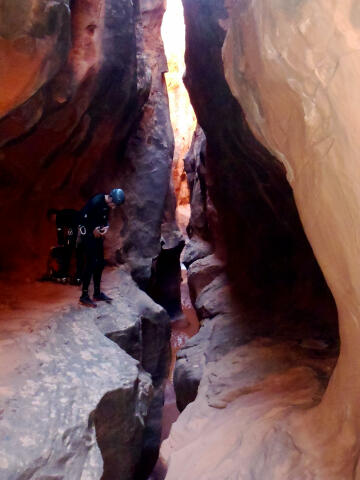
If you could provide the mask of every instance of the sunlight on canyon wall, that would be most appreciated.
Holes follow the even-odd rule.
[[[185,49],[185,27],[183,17],[183,9],[181,0],[168,0],[162,26],[162,36],[168,63],[168,67],[169,71],[165,75],[168,91],[170,107],[171,122],[175,138],[175,147],[173,169],[173,179],[178,205],[189,204],[189,193],[183,165],[183,160],[190,146],[193,133],[196,126],[196,117],[190,102],[188,94],[182,80],[185,69],[184,55]]]

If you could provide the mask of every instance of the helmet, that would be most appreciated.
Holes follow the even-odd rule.
[[[111,190],[110,194],[109,194],[111,198],[113,203],[118,206],[125,202],[125,196],[123,190],[119,188],[116,188]]]

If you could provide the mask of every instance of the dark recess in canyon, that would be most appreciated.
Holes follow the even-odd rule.
[[[206,171],[206,187],[218,214],[208,216],[208,225],[215,224],[212,229],[218,255],[225,261],[235,300],[246,315],[248,324],[260,333],[276,332],[277,334],[291,337],[302,336],[304,332],[327,339],[331,343],[337,340],[337,316],[336,307],[301,225],[290,185],[287,181],[284,167],[254,137],[247,125],[243,111],[231,93],[224,76],[221,50],[226,32],[219,26],[219,21],[228,18],[223,2],[211,0],[183,0],[186,27],[186,73],[184,81],[199,122],[206,136],[206,150],[202,147],[201,161],[197,168]],[[201,196],[206,201],[203,184]]]

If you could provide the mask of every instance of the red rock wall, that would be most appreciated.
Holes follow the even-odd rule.
[[[138,174],[124,154],[130,134],[138,149],[143,148],[141,164],[148,162],[147,176],[160,184],[164,191],[149,215],[156,219],[146,245],[140,245],[140,256],[153,257],[160,248],[160,230],[170,175],[169,164],[173,146],[168,117],[166,93],[162,78],[166,65],[165,57],[146,55],[145,49],[162,49],[160,38],[155,46],[143,40],[151,30],[151,25],[143,25],[144,16],[152,16],[152,22],[161,22],[163,2],[128,2],[124,0],[78,0],[53,2],[51,9],[43,0],[24,0],[18,10],[10,1],[1,4],[2,13],[12,20],[7,25],[0,23],[0,55],[6,60],[0,74],[0,80],[6,92],[1,105],[3,117],[0,121],[0,206],[0,221],[6,234],[0,240],[0,271],[22,271],[31,277],[43,273],[49,248],[55,241],[54,227],[46,221],[47,208],[79,208],[94,194],[118,185],[124,189],[128,201],[112,221],[113,231],[107,242],[110,256],[115,260],[114,251],[122,246],[120,231],[127,222],[133,224],[134,216],[140,217],[136,227],[139,231],[148,220],[132,207],[131,197],[136,202],[140,199],[132,194],[146,173]],[[161,98],[165,98],[161,117],[157,122],[157,129],[169,132],[166,149],[166,159],[155,172],[151,170],[152,155],[151,148],[165,150],[150,134],[136,134],[145,131],[153,110]],[[149,94],[152,81],[152,104],[141,110]],[[137,124],[142,115],[142,124]]]

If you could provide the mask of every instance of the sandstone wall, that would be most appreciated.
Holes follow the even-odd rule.
[[[7,234],[0,239],[0,268],[2,272],[21,271],[31,278],[43,273],[49,248],[55,241],[54,227],[45,219],[48,208],[81,208],[92,195],[119,185],[124,189],[127,201],[111,220],[112,229],[105,243],[109,258],[113,263],[126,261],[139,281],[149,281],[152,260],[160,251],[160,233],[169,187],[173,140],[169,117],[167,96],[163,76],[167,68],[159,31],[164,7],[162,1],[140,1],[90,0],[83,3],[79,0],[47,2],[40,0],[20,0],[16,2],[3,1],[0,5],[4,25],[0,25],[0,54],[3,59],[0,75],[3,102],[0,124],[0,202],[1,206],[0,221]]]
[[[225,260],[229,277],[233,283],[234,293],[242,308],[264,322],[261,328],[274,329],[278,325],[281,331],[289,320],[295,325],[301,323],[322,332],[325,324],[330,337],[336,337],[336,312],[332,299],[305,235],[299,219],[291,188],[287,181],[283,165],[258,142],[248,127],[241,107],[231,92],[225,79],[221,53],[226,31],[228,14],[223,3],[217,1],[183,0],[186,25],[186,74],[184,79],[200,125],[204,131],[207,143],[205,156],[202,163],[206,165],[206,188],[217,211],[215,231],[217,253]]]
[[[317,448],[310,453],[323,467],[322,478],[359,478],[358,456],[359,448],[359,429],[357,372],[359,364],[356,351],[359,339],[359,248],[359,179],[358,156],[359,148],[358,81],[360,73],[360,54],[359,8],[355,1],[329,2],[320,1],[283,2],[279,1],[233,2],[230,12],[230,26],[223,52],[227,79],[235,96],[244,107],[253,132],[281,159],[286,168],[304,228],[334,296],[338,310],[341,344],[339,361],[321,404],[307,415],[307,430],[304,435],[310,445],[317,444]]]
[[[202,324],[199,334],[192,338],[178,354],[175,377],[179,408],[184,409],[162,448],[162,456],[168,467],[167,479],[209,479],[228,478],[294,480],[301,478],[342,480],[359,478],[359,419],[357,405],[358,286],[357,240],[358,220],[357,117],[356,110],[358,59],[358,10],[354,2],[312,2],[252,1],[212,2],[184,0],[187,29],[187,84],[198,119],[206,135],[206,186],[216,208],[223,235],[216,239],[217,252],[224,258],[231,285],[210,256],[193,262],[189,270],[193,299]],[[315,260],[313,250],[335,299],[337,310]],[[340,356],[336,344],[337,311],[341,341]],[[300,219],[311,245],[306,240]]]
[[[45,218],[48,208],[81,208],[92,195],[120,185],[125,191],[126,203],[110,219],[111,228],[105,242],[107,257],[113,264],[126,263],[125,269],[144,287],[148,287],[152,273],[152,264],[162,250],[174,249],[178,259],[183,243],[175,224],[175,204],[170,184],[173,142],[164,77],[167,67],[159,32],[164,6],[162,0],[70,0],[48,1],[42,0],[0,0],[0,220],[4,234],[0,236],[0,271],[6,281],[13,272],[32,279],[44,272],[49,248],[55,242],[56,230]],[[111,274],[112,306],[98,306],[97,313],[71,308],[62,315],[49,311],[32,337],[33,318],[25,325],[32,308],[14,319],[11,304],[4,307],[2,339],[18,353],[23,340],[25,365],[11,375],[1,375],[1,397],[8,435],[0,446],[0,468],[9,479],[25,475],[57,476],[84,479],[146,478],[155,462],[161,434],[162,384],[167,372],[169,357],[169,319],[165,311],[148,299],[126,274],[113,270]],[[35,304],[38,293],[50,285],[31,284]],[[114,362],[107,371],[100,371],[96,363],[104,370],[107,351]],[[43,414],[50,410],[57,418],[55,427]],[[72,290],[67,302],[74,303],[78,300],[78,290]],[[29,442],[34,424],[39,428]],[[33,380],[27,382],[29,364]],[[74,383],[64,377],[69,371]],[[95,374],[95,385],[87,385]],[[119,345],[106,340],[100,331]],[[130,359],[118,346],[134,357]],[[21,460],[12,454],[20,451]],[[14,406],[21,404],[21,414]],[[175,295],[180,286],[177,278]],[[51,299],[58,297],[53,289]],[[43,303],[51,309],[47,298]]]
[[[118,174],[122,181],[127,187],[127,204],[122,217],[122,239],[116,254],[118,260],[129,263],[135,277],[140,283],[145,285],[150,278],[152,261],[160,252],[161,225],[164,219],[166,202],[169,189],[174,142],[170,121],[169,106],[164,75],[167,70],[167,63],[160,35],[161,22],[164,11],[164,2],[161,0],[141,2],[141,27],[143,38],[143,52],[144,58],[150,68],[152,79],[149,97],[144,105],[141,120],[131,133]]]
[[[47,2],[25,1],[20,2],[2,2],[3,19],[7,17],[9,9],[17,22],[23,23],[17,16],[26,14],[26,33],[17,30],[13,32],[12,48],[34,61],[41,52],[42,71],[26,68],[29,77],[21,93],[14,90],[17,102],[10,96],[11,88],[22,90],[8,79],[11,69],[3,69],[3,82],[8,85],[8,113],[1,121],[2,143],[1,154],[1,169],[3,181],[1,192],[1,222],[10,234],[2,237],[1,269],[23,268],[35,258],[44,258],[48,250],[53,228],[45,222],[47,208],[80,207],[95,190],[105,188],[107,171],[115,171],[114,146],[124,138],[133,121],[137,107],[137,73],[135,29],[136,9],[133,5],[103,0],[85,2],[54,2],[64,13],[61,25],[54,24],[54,13],[45,14]],[[6,43],[2,42],[2,58],[11,57]],[[50,58],[57,59],[53,68],[46,68]],[[24,53],[24,44],[33,48]],[[36,36],[40,30],[42,37],[40,42]],[[42,53],[45,44],[47,56]],[[51,38],[56,34],[57,43]],[[17,65],[26,63],[17,61]]]

